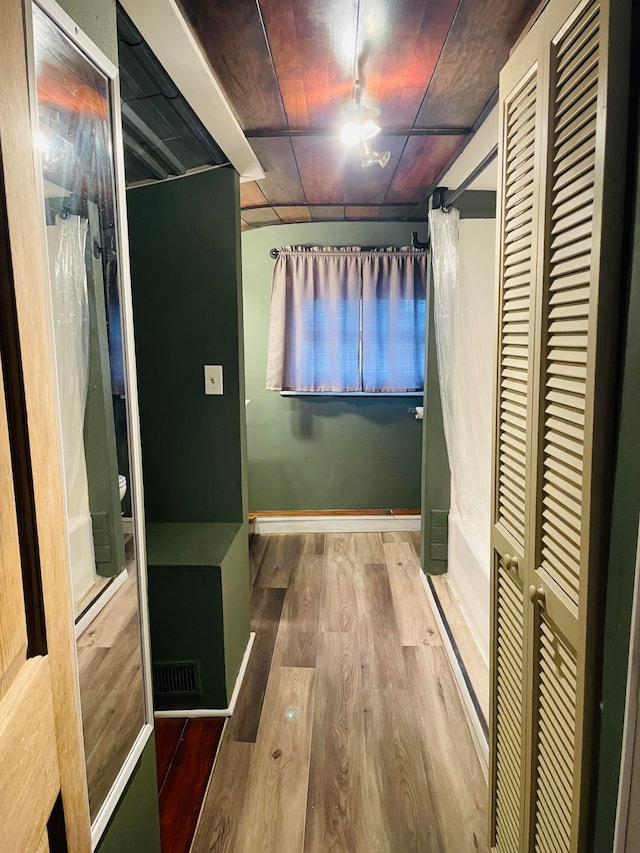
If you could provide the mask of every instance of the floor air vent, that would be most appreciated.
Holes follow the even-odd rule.
[[[162,662],[153,664],[153,688],[155,696],[198,695],[201,691],[199,661],[180,661],[178,662]]]

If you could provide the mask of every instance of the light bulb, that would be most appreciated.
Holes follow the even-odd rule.
[[[381,130],[380,126],[375,122],[370,119],[364,122],[361,127],[361,137],[364,141],[372,138],[376,136]]]
[[[349,121],[342,126],[340,133],[340,138],[343,143],[348,146],[352,146],[358,144],[362,139],[362,128],[358,121]]]

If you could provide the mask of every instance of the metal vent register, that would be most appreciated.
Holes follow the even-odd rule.
[[[153,688],[155,696],[188,695],[198,695],[201,691],[199,661],[162,662],[153,664]]]

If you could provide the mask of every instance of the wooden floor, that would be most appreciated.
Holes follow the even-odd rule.
[[[430,581],[435,592],[461,659],[463,663],[486,723],[489,718],[489,696],[490,692],[489,669],[484,660],[454,593],[449,585],[446,575],[430,577]]]
[[[156,718],[155,724],[156,757],[162,851],[166,853],[188,853],[193,837],[198,817],[220,739],[224,721],[222,717],[193,719],[179,718]]]
[[[137,586],[135,565],[132,554],[128,552],[128,579],[77,640],[77,649],[82,719],[91,817],[93,821],[145,721]]]
[[[258,635],[235,713],[227,723],[192,847],[193,853],[339,853],[397,853],[486,851],[486,786],[439,634],[420,583],[414,533],[277,535],[255,537],[252,546],[252,628]]]

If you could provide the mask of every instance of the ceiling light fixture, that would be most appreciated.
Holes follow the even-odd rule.
[[[386,166],[390,158],[390,152],[375,152],[369,148],[367,141],[375,137],[382,130],[376,120],[381,114],[380,101],[362,96],[362,86],[360,80],[356,80],[354,84],[355,96],[343,103],[342,110],[346,120],[340,131],[340,139],[346,146],[351,147],[362,143],[364,152],[362,166],[365,167],[376,163],[382,167]]]
[[[364,154],[362,161],[362,167],[364,168],[376,164],[383,168],[388,164],[390,157],[390,151],[378,152],[370,149],[365,139],[363,140]]]

